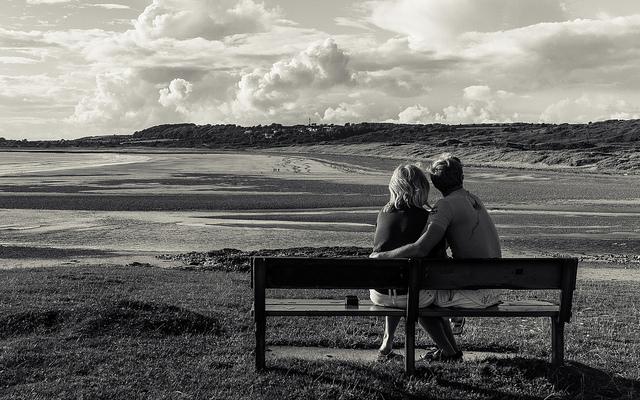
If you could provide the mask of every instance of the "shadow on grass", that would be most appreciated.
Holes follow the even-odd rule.
[[[589,398],[591,394],[596,395],[601,398],[620,399],[636,399],[640,398],[640,381],[624,378],[616,374],[609,374],[581,363],[575,362],[568,362],[565,366],[558,369],[555,374],[554,378],[559,386],[567,388],[566,390],[572,393],[584,393],[584,398]]]
[[[478,393],[489,398],[541,399],[539,396],[528,396],[519,392],[515,396],[495,388],[508,385],[511,380],[532,382],[539,381],[547,382],[556,391],[553,398],[580,399],[602,398],[613,399],[636,399],[640,391],[640,381],[624,378],[617,375],[613,375],[578,362],[566,362],[562,367],[555,367],[547,361],[535,359],[511,358],[507,359],[491,359],[481,364],[478,374],[485,378],[485,385],[475,385],[443,376],[434,376],[439,385],[462,392]],[[428,368],[418,370],[417,377],[434,378],[433,370]]]
[[[369,395],[387,399],[408,399],[431,398],[448,399],[471,398],[512,399],[537,400],[549,398],[560,399],[589,399],[596,398],[619,399],[637,399],[640,392],[640,381],[625,378],[605,372],[577,362],[568,362],[562,367],[555,367],[547,361],[533,359],[512,358],[508,359],[490,359],[481,363],[466,363],[452,364],[440,363],[417,365],[416,375],[405,377],[399,364],[391,367],[342,361],[307,361],[296,359],[284,359],[267,368],[266,373],[287,376],[296,376],[302,381],[313,382],[317,389],[332,388],[339,394],[347,390],[357,398],[365,398]],[[283,395],[291,396],[296,394],[284,391]]]
[[[273,398],[290,399],[309,397],[314,398],[314,393],[321,393],[327,398],[342,398],[346,392],[350,398],[357,399],[379,398],[386,399],[417,399],[426,397],[418,397],[406,392],[406,379],[399,369],[373,368],[369,365],[348,361],[307,361],[293,358],[276,361],[274,365],[267,368],[262,382],[267,383],[277,381],[273,376],[277,375],[293,377],[299,385],[278,386],[270,385],[268,396]]]
[[[66,331],[70,337],[80,337],[115,336],[120,337],[131,336],[138,337],[142,336],[151,337],[189,334],[194,335],[218,335],[224,332],[217,318],[196,313],[179,307],[128,300],[123,300],[115,303],[84,309],[30,311],[4,315],[0,316],[0,338],[5,338],[33,334],[47,334]]]

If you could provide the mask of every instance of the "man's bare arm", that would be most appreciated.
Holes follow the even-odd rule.
[[[434,247],[438,244],[445,234],[445,229],[433,224],[428,224],[426,229],[418,240],[414,243],[389,251],[372,253],[369,257],[374,258],[419,258],[426,257]]]

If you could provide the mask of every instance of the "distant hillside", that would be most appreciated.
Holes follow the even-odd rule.
[[[640,120],[627,120],[623,121],[610,121],[587,124],[493,124],[453,125],[433,124],[425,125],[403,124],[369,123],[338,125],[308,125],[284,126],[277,124],[266,126],[245,127],[233,125],[200,125],[188,124],[156,126],[134,133],[128,144],[156,145],[162,147],[203,147],[218,148],[287,146],[298,144],[341,143],[424,143],[441,145],[509,147],[528,150],[592,149],[610,146],[640,146]]]
[[[338,125],[303,125],[285,126],[278,124],[252,126],[176,124],[154,126],[128,135],[93,137],[70,140],[29,142],[0,139],[0,148],[67,148],[71,147],[110,148],[150,147],[157,148],[189,148],[219,150],[280,148],[295,146],[322,146],[328,151],[349,152],[348,147],[355,145],[360,148],[366,144],[371,149],[385,147],[384,153],[404,157],[436,151],[455,151],[474,158],[480,157],[487,161],[521,162],[540,165],[580,167],[601,170],[627,171],[633,173],[640,169],[640,120],[613,120],[586,124],[469,124],[465,125],[365,123]]]

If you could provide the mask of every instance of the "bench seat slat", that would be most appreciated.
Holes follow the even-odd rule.
[[[382,316],[393,315],[401,317],[406,313],[405,309],[376,306],[369,300],[360,300],[359,307],[346,307],[344,300],[336,299],[266,299],[266,315],[271,316]]]
[[[433,306],[422,308],[418,311],[419,316],[435,316],[454,317],[458,316],[473,317],[493,317],[520,316],[524,317],[529,316],[541,317],[543,316],[554,317],[560,314],[560,306],[551,302],[525,300],[520,301],[504,302],[494,306],[479,309],[439,307]]]
[[[345,308],[344,300],[338,299],[266,299],[266,314],[270,316],[381,316],[391,315],[405,316],[405,309],[375,306],[370,300],[361,300],[357,308]],[[559,305],[550,302],[533,300],[504,302],[498,305],[480,309],[451,308],[431,306],[419,310],[419,316],[441,316],[445,317],[460,316],[472,317],[511,316],[544,316],[553,317],[559,315]]]

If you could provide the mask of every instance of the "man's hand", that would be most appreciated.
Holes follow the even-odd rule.
[[[380,253],[378,252],[374,252],[369,255],[369,258],[380,258]]]

